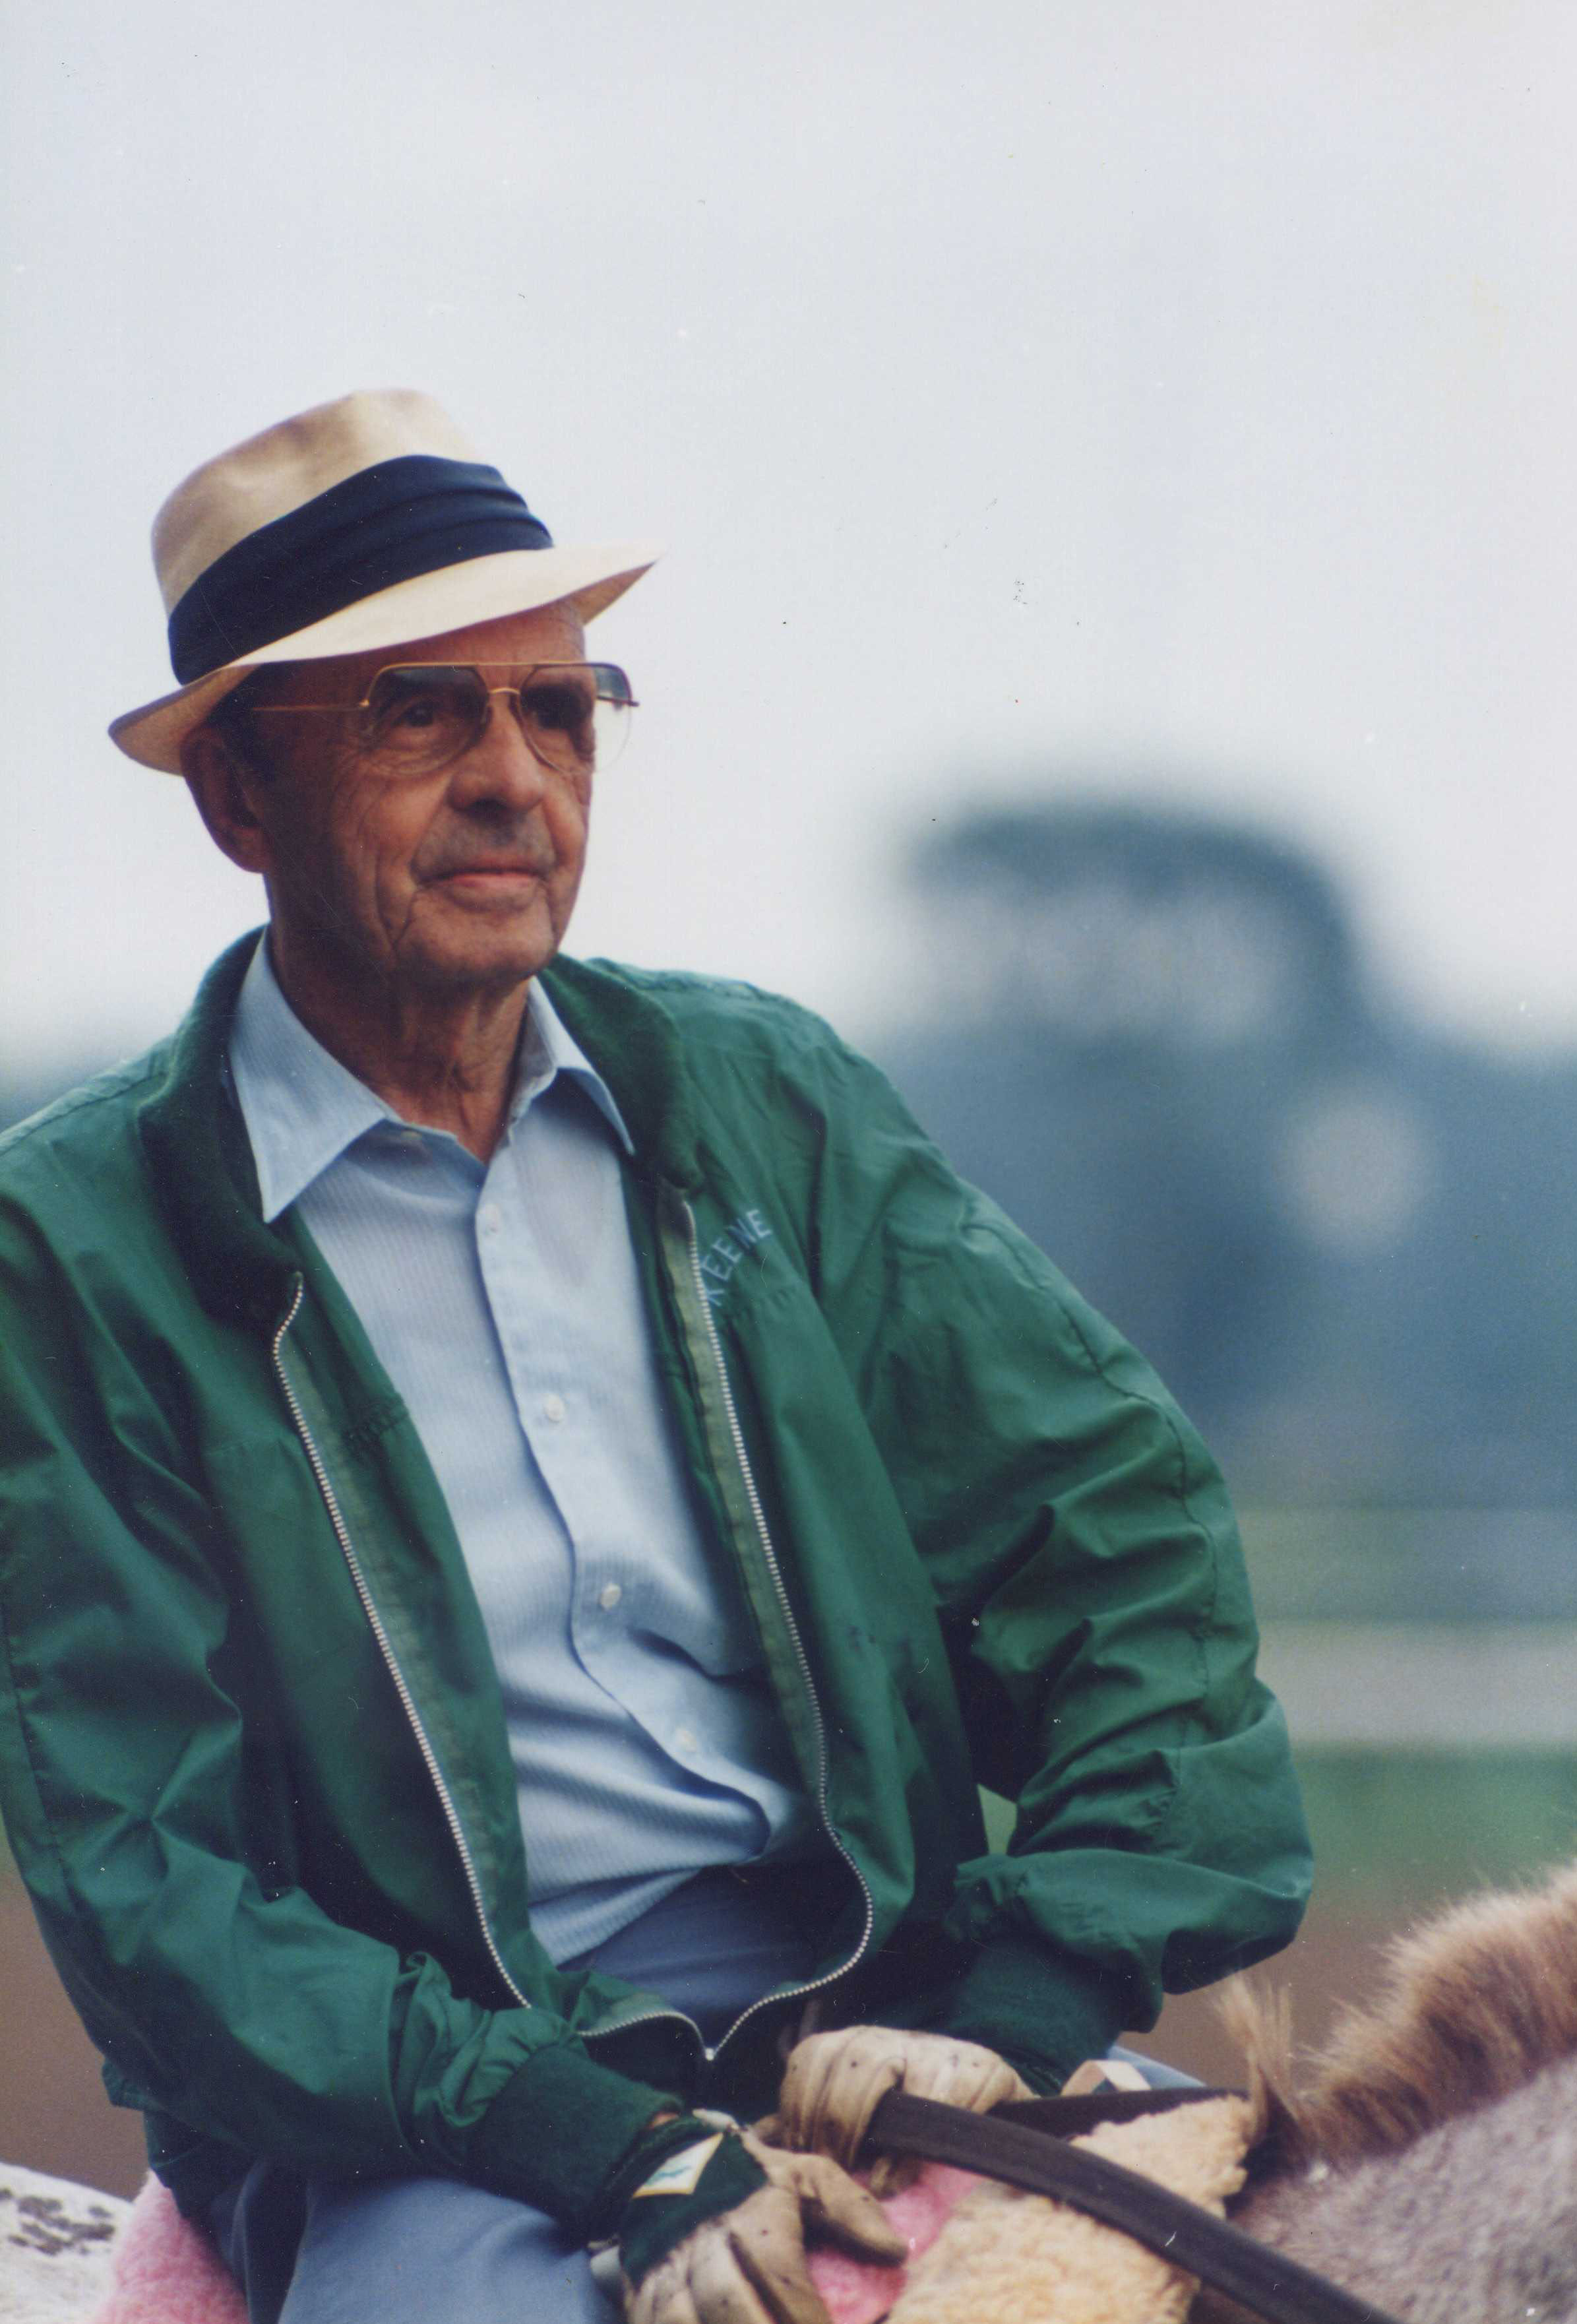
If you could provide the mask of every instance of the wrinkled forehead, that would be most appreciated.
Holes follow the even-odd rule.
[[[358,654],[277,664],[258,670],[245,687],[251,702],[358,702],[379,670],[401,663],[565,661],[585,659],[585,628],[569,605],[557,604],[522,614],[515,614]]]

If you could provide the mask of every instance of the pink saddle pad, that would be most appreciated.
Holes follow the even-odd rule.
[[[170,2192],[151,2175],[137,2196],[114,2250],[114,2288],[107,2301],[94,2312],[88,2324],[247,2324],[244,2297],[204,2234],[181,2217]]]
[[[812,2280],[835,2324],[874,2324],[890,2310],[904,2286],[908,2270],[903,2266],[881,2266],[860,2261],[830,2247],[820,2248],[811,2254]],[[889,2218],[908,2242],[911,2261],[929,2247],[955,2203],[981,2181],[976,2175],[948,2166],[927,2163],[914,2184],[883,2203]]]

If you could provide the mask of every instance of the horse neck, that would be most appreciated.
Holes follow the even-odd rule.
[[[1508,2095],[1441,2125],[1403,2147],[1342,2168],[1320,2162],[1254,2185],[1232,2209],[1233,2224],[1412,2324],[1577,2324],[1577,2174],[1572,2144],[1577,2133],[1577,2057],[1568,2055]],[[1203,2297],[1190,2324],[1220,2324],[1237,2312]]]

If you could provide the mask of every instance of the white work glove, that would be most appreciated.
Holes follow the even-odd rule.
[[[831,2234],[862,2258],[892,2266],[908,2255],[907,2240],[890,2226],[877,2200],[835,2164],[820,2156],[776,2151],[745,2132],[741,2142],[765,2174],[766,2181],[733,2208],[706,2219],[634,2283],[622,2279],[626,2324],[831,2324],[807,2272],[805,2230],[813,2226]]]
[[[1035,2095],[1012,2067],[990,2049],[949,2035],[863,2025],[808,2036],[789,2055],[771,2134],[784,2146],[829,2156],[847,2169],[853,2167],[876,2107],[887,2091],[897,2089],[981,2114],[1005,2101],[1029,2099]],[[883,2160],[872,2170],[872,2186],[878,2194],[890,2192],[914,2174]]]

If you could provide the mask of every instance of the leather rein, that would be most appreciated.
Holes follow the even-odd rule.
[[[1124,2121],[1225,2093],[1193,2089],[1107,2093],[1006,2105],[985,2116],[895,2090],[883,2097],[872,2119],[868,2141],[885,2153],[947,2164],[1057,2200],[1127,2235],[1268,2324],[1396,2324],[1395,2319],[1154,2181],[1069,2141],[1103,2122]]]

